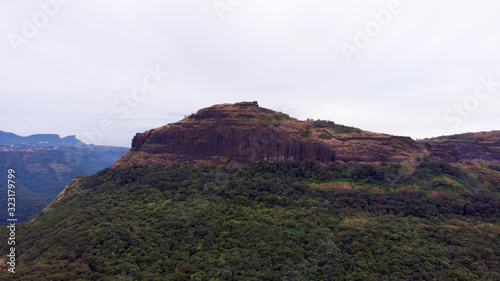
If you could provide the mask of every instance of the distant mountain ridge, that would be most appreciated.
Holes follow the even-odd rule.
[[[77,139],[75,135],[71,135],[63,138],[56,134],[36,134],[24,137],[8,132],[0,131],[0,144],[21,145],[62,145],[60,146],[69,145],[79,145],[84,143]]]
[[[0,168],[3,172],[14,168],[17,177],[16,186],[18,206],[16,214],[19,222],[25,221],[41,210],[56,197],[67,184],[75,177],[89,175],[108,167],[127,151],[127,148],[119,147],[88,145],[79,140],[73,135],[62,138],[55,134],[38,134],[24,137],[11,133],[0,131]],[[3,208],[0,212],[0,224],[4,224],[8,211]]]

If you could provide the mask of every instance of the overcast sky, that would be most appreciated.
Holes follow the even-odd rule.
[[[261,106],[283,112],[299,119],[325,119],[371,131],[422,138],[437,135],[500,129],[500,1],[417,1],[249,0],[81,0],[0,1],[0,66],[1,130],[23,135],[39,133],[56,133],[62,136],[73,135],[88,143],[128,146],[136,133],[177,121],[201,108],[215,104],[257,100]]]

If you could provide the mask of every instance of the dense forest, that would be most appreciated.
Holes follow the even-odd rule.
[[[244,168],[207,166],[191,167],[142,167],[107,169],[91,176],[76,178],[51,207],[17,229],[19,255],[15,274],[1,272],[0,280],[21,280],[500,280],[500,198],[497,186],[485,183],[456,167],[432,158],[423,159],[412,173],[406,173],[400,164],[385,164],[378,166],[335,163],[325,166],[307,162],[286,162],[256,165]],[[8,247],[2,243],[1,255],[6,256]],[[336,183],[350,188],[335,188]],[[2,238],[8,233],[2,228]]]

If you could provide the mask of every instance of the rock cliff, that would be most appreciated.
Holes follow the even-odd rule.
[[[257,102],[243,102],[234,104],[221,104],[202,109],[183,120],[138,134],[133,138],[131,151],[123,156],[115,163],[114,167],[142,164],[160,165],[201,163],[242,165],[246,164],[287,160],[314,161],[325,163],[336,161],[363,163],[400,162],[407,161],[415,164],[417,157],[433,154],[451,162],[470,161],[481,159],[489,161],[496,161],[500,159],[499,144],[488,144],[437,142],[433,141],[417,142],[408,137],[394,136],[363,131],[359,129],[338,125],[329,121],[300,121],[285,114],[260,107]]]
[[[431,154],[448,162],[455,163],[478,164],[485,164],[500,165],[500,141],[492,142],[455,141],[445,141],[441,142],[425,142]]]
[[[351,134],[336,134],[333,129],[318,125],[311,121],[300,121],[289,117],[288,115],[260,107],[256,102],[241,102],[243,103],[217,105],[203,109],[181,121],[138,134],[133,138],[131,151],[120,159],[114,166],[141,164],[146,162],[159,164],[207,161],[218,163],[240,164],[289,160],[306,160],[323,162],[338,161],[373,162],[382,161],[399,162],[415,155],[426,153],[426,148],[413,142],[410,138],[392,136],[359,131]]]

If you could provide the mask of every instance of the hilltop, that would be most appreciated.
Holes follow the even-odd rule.
[[[427,153],[426,147],[417,144],[410,138],[367,132],[359,129],[336,124],[330,121],[301,121],[290,117],[286,114],[259,107],[258,102],[243,102],[241,103],[216,105],[203,109],[178,122],[137,134],[132,141],[132,149],[117,162],[114,167],[146,163],[159,165],[199,163],[225,164],[247,164],[280,161],[315,161],[326,163],[337,161],[365,163],[386,161],[387,162],[402,162]]]
[[[180,121],[138,134],[133,138],[131,150],[117,161],[112,167],[130,166],[143,164],[154,165],[187,165],[199,163],[238,166],[259,163],[271,163],[275,161],[315,161],[321,163],[341,162],[352,163],[369,163],[376,165],[384,162],[401,163],[413,168],[417,165],[419,160],[426,156],[434,156],[447,162],[468,165],[485,165],[500,166],[500,133],[496,131],[452,136],[416,141],[408,137],[370,132],[324,120],[313,120],[301,121],[282,113],[260,107],[257,102],[242,102],[234,104],[221,104],[202,109]]]

